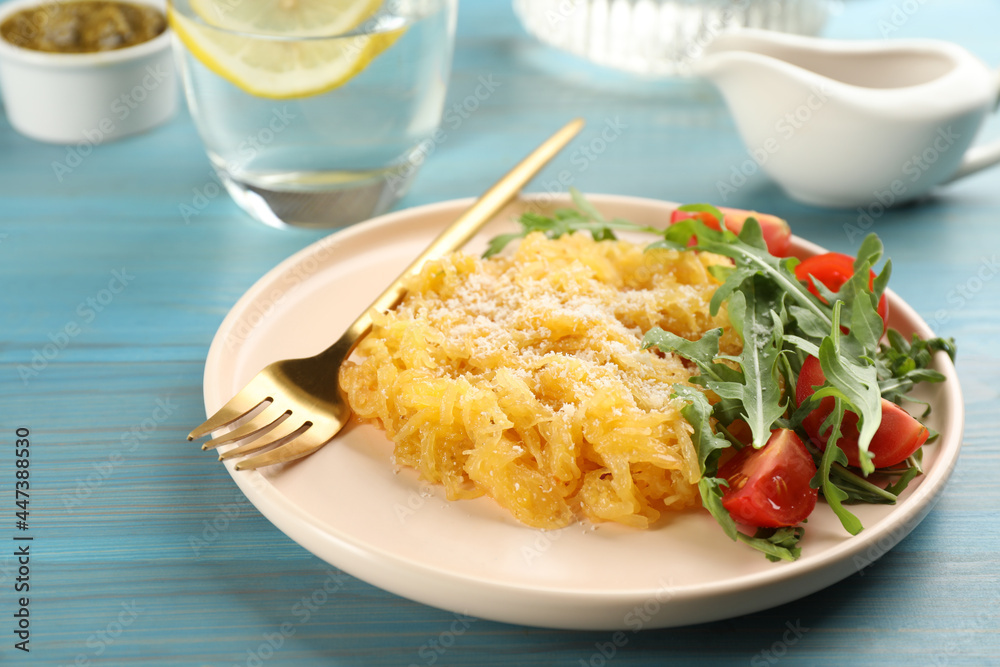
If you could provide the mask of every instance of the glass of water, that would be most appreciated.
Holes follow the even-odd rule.
[[[170,0],[168,8],[189,108],[212,165],[234,200],[253,217],[273,226],[336,227],[360,221],[387,211],[407,190],[425,156],[440,121],[451,64],[457,0]]]

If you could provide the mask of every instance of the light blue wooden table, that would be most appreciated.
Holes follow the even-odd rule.
[[[51,165],[66,158],[67,148],[29,141],[0,119],[0,494],[0,661],[4,664],[107,665],[569,665],[636,664],[983,665],[1000,663],[1000,446],[1000,354],[996,343],[1000,329],[1000,168],[969,178],[922,205],[888,212],[873,225],[894,259],[894,288],[944,335],[959,341],[958,366],[968,411],[963,455],[941,501],[917,530],[870,568],[813,596],[764,612],[706,625],[633,634],[606,659],[611,633],[554,631],[474,620],[454,633],[455,616],[390,594],[335,571],[290,540],[246,503],[224,468],[183,438],[203,418],[202,371],[208,344],[226,312],[253,282],[285,257],[321,237],[317,232],[277,231],[250,220],[225,195],[211,198],[189,222],[180,213],[214,180],[189,117],[184,113],[149,134],[98,147],[59,182]],[[461,7],[449,107],[474,94],[483,76],[497,82],[494,91],[446,134],[400,207],[475,195],[568,118],[582,114],[590,123],[580,141],[590,141],[608,122],[621,124],[620,135],[591,161],[558,158],[529,189],[544,190],[560,170],[569,169],[580,190],[690,201],[718,201],[715,183],[746,155],[717,93],[699,83],[653,83],[593,68],[536,44],[520,29],[506,1],[468,0]],[[959,41],[993,66],[1000,64],[1000,5],[989,0],[849,0],[826,34],[844,37],[878,37],[891,24],[893,37],[928,36]],[[776,213],[791,220],[797,233],[829,248],[852,252],[860,240],[845,231],[858,213],[816,209],[793,203],[758,172],[727,203]],[[18,428],[31,431],[30,654],[17,651],[17,564],[14,441]],[[303,603],[333,575],[337,591],[321,604]],[[289,622],[295,633],[277,642],[274,633]],[[986,126],[984,136],[1000,136],[1000,122]]]

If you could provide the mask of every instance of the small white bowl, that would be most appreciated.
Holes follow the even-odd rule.
[[[22,134],[41,141],[63,144],[87,143],[94,145],[144,131],[168,120],[176,112],[178,93],[168,28],[152,40],[117,50],[78,54],[50,53],[21,48],[0,37],[0,88],[11,125]],[[23,9],[49,4],[54,0],[13,0],[0,5],[0,23]],[[126,0],[135,4],[149,5],[164,11],[162,0]]]

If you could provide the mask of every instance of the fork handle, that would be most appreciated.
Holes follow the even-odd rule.
[[[406,292],[403,282],[420,272],[426,262],[443,256],[462,247],[490,220],[514,199],[520,191],[541,169],[577,135],[584,125],[584,120],[577,118],[568,123],[544,142],[490,188],[468,209],[446,228],[437,237],[373,302],[347,329],[333,345],[318,356],[335,356],[343,359],[347,357],[362,338],[371,330],[373,313],[390,311],[401,302]]]

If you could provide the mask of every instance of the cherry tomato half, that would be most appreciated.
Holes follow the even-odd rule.
[[[927,441],[929,430],[899,406],[885,399],[881,399],[882,419],[869,447],[876,468],[893,466],[904,461]],[[800,405],[826,382],[819,360],[815,357],[809,357],[804,363],[799,375],[796,388],[796,399]],[[802,426],[814,444],[825,450],[830,433],[820,433],[821,425],[834,409],[834,398],[827,397],[820,400],[819,406],[803,419]],[[841,429],[842,435],[838,444],[845,453],[851,466],[860,467],[858,417],[854,412],[846,411],[842,420]]]
[[[756,218],[761,227],[763,237],[769,251],[773,256],[784,257],[788,255],[791,241],[791,231],[787,222],[783,219],[773,215],[765,214],[745,210],[720,207],[720,211],[724,216],[725,228],[739,235],[747,218],[752,217]],[[674,210],[671,215],[670,224],[691,218],[697,218],[713,229],[719,230],[720,226],[715,217],[708,213],[702,212],[687,212]]]
[[[810,279],[810,275],[832,291],[837,292],[854,274],[854,258],[842,253],[828,252],[805,259],[795,267],[796,278],[806,284],[811,292],[825,302]],[[885,328],[888,320],[888,304],[884,293],[878,302],[877,311],[882,320]],[[874,271],[870,271],[869,289],[873,288],[876,275]]]
[[[807,518],[817,504],[818,490],[810,487],[810,482],[817,469],[811,456],[795,432],[787,429],[775,429],[764,446],[759,449],[747,445],[719,468],[719,477],[727,480],[729,486],[723,490],[722,503],[736,522],[759,527],[783,527],[796,525]]]

